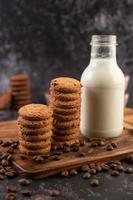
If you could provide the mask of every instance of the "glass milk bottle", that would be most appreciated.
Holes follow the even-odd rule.
[[[124,76],[120,68],[118,67],[116,57],[116,35],[93,35],[91,43],[91,57],[89,66],[85,69],[81,77],[82,90],[81,95],[82,102],[81,103],[81,121],[80,125],[81,133],[82,134],[88,137],[101,138],[110,138],[119,136],[122,132],[123,128],[123,122],[124,100],[124,83],[125,81]]]

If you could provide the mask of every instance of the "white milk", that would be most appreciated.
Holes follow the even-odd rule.
[[[81,96],[82,100],[81,105],[81,133],[88,137],[102,137],[106,138],[115,137],[119,136],[122,132],[123,128],[123,121],[124,99],[124,76],[122,72],[118,66],[116,62],[115,55],[115,51],[111,56],[107,56],[104,58],[99,57],[101,56],[91,58],[90,64],[83,73],[81,78],[82,90]],[[95,49],[93,49],[94,54]]]

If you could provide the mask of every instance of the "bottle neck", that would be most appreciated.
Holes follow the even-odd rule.
[[[110,59],[116,62],[116,45],[92,45],[91,50],[91,60],[96,59]]]

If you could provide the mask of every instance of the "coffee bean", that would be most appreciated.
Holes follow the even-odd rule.
[[[79,152],[79,156],[82,157],[86,156],[86,153],[84,152]]]
[[[5,178],[5,176],[1,174],[0,175],[0,180],[4,180]]]
[[[82,165],[84,166],[80,166],[82,167],[80,168],[82,172],[86,172],[90,169],[88,165]]]
[[[69,176],[69,172],[66,170],[65,170],[61,172],[61,176],[64,177],[65,177]]]
[[[71,148],[73,152],[79,151],[79,144],[78,143],[76,144],[71,145]]]
[[[97,172],[101,172],[102,170],[102,168],[99,164],[97,167],[96,165],[96,170]]]
[[[85,179],[89,179],[91,176],[92,175],[88,172],[84,173],[82,177]]]
[[[11,144],[11,146],[13,149],[17,149],[18,147],[18,143],[14,142],[15,143]]]
[[[90,174],[96,174],[98,172],[94,169],[91,169],[89,170]]]
[[[118,147],[117,143],[112,142],[111,144],[113,148],[118,148]]]
[[[2,141],[4,142],[0,145],[3,147],[7,147],[10,146],[10,142],[8,141]]]
[[[120,172],[124,171],[124,167],[122,165],[118,165],[117,168],[118,171]]]
[[[95,169],[96,168],[96,164],[92,162],[93,163],[89,163],[89,168],[91,169]]]
[[[112,172],[111,170],[111,175],[114,176],[119,176],[120,175],[119,171],[115,170],[113,170]]]
[[[98,146],[104,146],[106,143],[103,141],[99,141],[98,144]]]
[[[15,194],[13,193],[8,193],[6,196],[6,200],[15,200]]]
[[[110,144],[106,146],[106,150],[108,151],[112,151],[114,149],[112,145],[111,146]]]
[[[4,153],[2,153],[1,157],[0,155],[0,160],[6,159],[10,154],[6,152]]]
[[[113,163],[111,165],[110,163],[110,168],[114,170],[118,169],[117,168],[117,164]]]
[[[131,167],[127,167],[124,171],[126,172],[124,173],[132,174],[133,172],[133,168]]]
[[[38,163],[43,163],[44,161],[44,160],[43,156],[37,155],[39,156],[33,156],[33,161],[37,162]]]
[[[12,178],[15,177],[16,174],[12,171],[8,172],[5,172],[5,174],[8,178]]]
[[[109,171],[109,166],[105,164],[103,164],[102,167],[102,171]]]
[[[85,140],[80,140],[80,146],[84,146],[86,144]]]
[[[22,155],[19,157],[23,160],[26,160],[27,158],[27,156],[26,155]]]
[[[64,147],[63,149],[63,153],[66,153],[70,152],[70,147]]]
[[[13,161],[14,158],[13,155],[9,155],[7,158],[7,161]]]
[[[13,148],[11,146],[7,151],[7,153],[13,154],[15,152]]]
[[[92,142],[90,146],[93,147],[97,147],[99,145],[95,142]]]
[[[17,191],[17,189],[15,185],[7,185],[6,188],[8,192],[11,192],[16,193]]]
[[[99,186],[99,180],[97,179],[91,179],[90,181],[90,185],[94,187]]]
[[[59,148],[55,145],[52,145],[51,150],[53,151],[55,151]]]
[[[122,163],[121,162],[117,160],[118,161],[114,161],[114,163],[118,165],[122,165]]]
[[[71,176],[76,176],[78,174],[77,171],[78,170],[72,169],[71,169],[69,173],[70,173]]]
[[[2,166],[4,167],[9,165],[9,161],[5,160],[4,158],[1,162]]]
[[[59,190],[55,189],[50,191],[50,196],[55,197],[56,196],[60,196],[61,194],[61,192]]]
[[[46,200],[46,198],[42,196],[39,195],[39,196],[34,199],[36,200]]]
[[[61,160],[61,157],[59,156],[53,156],[52,159],[56,161]]]
[[[33,182],[32,181],[31,179],[23,178],[22,179],[18,179],[20,180],[18,181],[20,185],[25,186],[29,185]]]
[[[125,162],[130,163],[132,164],[133,162],[133,154],[132,154],[128,156],[124,159]]]
[[[32,190],[26,189],[22,190],[20,192],[23,196],[30,197],[32,194]]]
[[[0,170],[0,174],[4,174],[5,172],[5,171],[2,167]]]

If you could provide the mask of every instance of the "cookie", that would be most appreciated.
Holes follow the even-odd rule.
[[[67,129],[63,128],[65,129],[60,129],[53,127],[52,128],[53,134],[58,135],[68,135],[73,134],[80,131],[80,128],[78,127],[76,127],[72,128],[74,127]]]
[[[19,87],[23,87],[21,86],[26,87],[28,84],[29,86],[29,81],[27,80],[28,81],[15,82],[11,82],[10,84],[11,88],[13,88],[16,87],[14,88]]]
[[[51,110],[48,106],[41,104],[31,104],[27,105],[23,107],[20,109],[19,110],[19,115],[25,119],[32,120],[38,120],[47,119],[47,118],[52,116],[52,112]]]
[[[30,92],[31,91],[26,90],[28,91],[21,91],[13,92],[12,90],[12,96],[15,97],[13,96],[17,97],[19,97],[22,96],[20,97],[25,96],[29,96]]]
[[[24,127],[34,129],[38,128],[42,128],[46,127],[46,126],[51,124],[52,123],[52,119],[50,118],[44,119],[46,120],[35,121],[23,119],[22,117],[18,117],[18,125],[20,125]]]
[[[63,141],[57,141],[54,139],[52,139],[52,143],[58,146],[59,145],[66,145],[64,144],[70,145],[74,144],[79,143],[79,139],[74,139],[67,141],[69,140]]]
[[[77,120],[65,121],[53,119],[53,127],[61,129],[60,128],[62,129],[63,128],[69,129],[68,128],[74,127],[78,127],[80,124],[80,120]]]
[[[28,75],[26,74],[16,74],[18,75],[13,75],[10,79],[10,81],[23,81],[29,79]]]
[[[20,140],[20,145],[28,149],[29,150],[36,150],[40,149],[38,150],[44,149],[50,146],[51,146],[51,139],[47,139],[43,141],[35,142],[28,142],[21,139]]]
[[[54,120],[55,119],[64,121],[69,120],[73,120],[80,119],[80,112],[78,111],[77,113],[66,115],[59,114],[54,112],[53,115]]]
[[[23,146],[21,145],[19,145],[20,152],[28,155],[44,155],[50,152],[51,146],[47,146],[47,147],[43,149],[33,150],[29,150]]]
[[[20,132],[23,134],[31,135],[35,135],[44,134],[50,131],[51,131],[52,127],[51,125],[45,126],[47,127],[39,128],[35,128],[37,129],[31,128],[33,129],[24,127],[21,125],[19,125]]]
[[[78,139],[80,134],[80,132],[75,132],[74,134],[64,135],[57,135],[53,134],[52,138],[56,141],[68,141],[74,139]]]
[[[50,105],[50,107],[53,111],[53,113],[56,113],[64,115],[74,114],[78,112],[80,112],[80,108],[77,109],[77,108],[66,109],[57,107],[52,105]]]
[[[51,81],[51,89],[53,89],[60,92],[67,93],[79,92],[81,88],[81,86],[80,81],[77,80],[73,78],[65,77],[58,77],[60,78],[56,78]]]
[[[51,138],[52,134],[52,131],[50,131],[45,134],[31,135],[24,134],[20,132],[19,133],[19,137],[23,140],[29,142],[39,142],[44,141],[49,138]]]
[[[57,100],[66,101],[73,101],[81,98],[80,95],[80,93],[63,93],[56,91],[55,91],[52,89],[50,89],[50,93],[52,97],[53,98]]]
[[[53,99],[51,99],[50,102],[50,104],[56,107],[56,106],[60,108],[67,109],[76,108],[80,108],[81,100],[79,99],[72,101],[66,101],[68,102]]]

